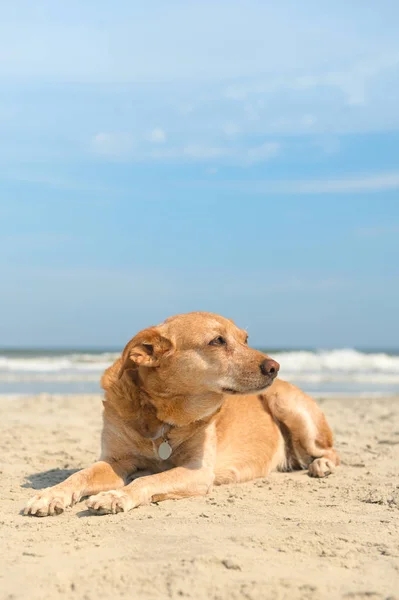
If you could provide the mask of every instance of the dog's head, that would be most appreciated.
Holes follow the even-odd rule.
[[[235,325],[233,321],[204,311],[173,316],[160,325],[143,330],[126,345],[122,355],[119,377],[130,371],[138,370],[144,388],[150,397],[166,399],[183,398],[190,399],[213,396],[221,397],[226,394],[241,394],[258,393],[271,385],[279,370],[279,364],[255,349],[250,348],[247,343],[247,333]]]

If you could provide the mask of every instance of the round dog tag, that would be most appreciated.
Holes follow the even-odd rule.
[[[160,445],[158,449],[158,453],[159,457],[163,460],[167,460],[171,455],[173,450],[168,441],[164,440]]]

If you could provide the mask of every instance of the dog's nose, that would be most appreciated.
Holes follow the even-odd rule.
[[[268,358],[267,357],[260,365],[260,369],[263,375],[268,376],[274,376],[278,373],[280,366],[275,360]]]

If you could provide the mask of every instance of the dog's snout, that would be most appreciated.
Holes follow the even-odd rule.
[[[280,366],[275,360],[268,358],[263,361],[260,365],[260,369],[263,375],[268,376],[274,376],[278,373]]]

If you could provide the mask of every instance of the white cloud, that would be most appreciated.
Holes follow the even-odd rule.
[[[99,132],[92,138],[92,146],[95,152],[103,156],[116,157],[121,157],[131,152],[133,148],[133,141],[131,135],[127,133],[109,132]]]
[[[260,118],[260,107],[255,105],[252,103],[248,103],[243,106],[243,111],[245,119],[250,122],[257,122]]]
[[[248,149],[247,154],[247,159],[248,163],[252,164],[267,161],[271,158],[275,156],[280,152],[281,148],[281,144],[274,142],[269,142]]]
[[[151,131],[150,136],[150,140],[155,143],[163,143],[165,142],[167,137],[165,132],[163,129],[159,128],[155,128]]]
[[[97,19],[93,19],[91,4],[70,0],[68,5],[47,0],[40,2],[40,8],[28,0],[19,0],[20,11],[15,9],[14,3],[4,3],[0,28],[0,76],[31,77],[38,81],[131,82],[225,80],[231,78],[252,76],[261,73],[285,73],[293,68],[314,70],[318,65],[329,65],[367,53],[388,52],[397,46],[398,7],[390,0],[380,0],[380,10],[354,2],[339,2],[326,6],[316,0],[309,0],[304,4],[289,0],[281,5],[269,0],[247,0],[244,11],[240,2],[203,0],[197,3],[171,3],[167,11],[163,11],[163,2],[154,2],[155,10],[162,14],[162,23],[154,23],[153,10],[144,8],[138,14],[131,2],[120,0],[120,10],[116,12],[108,2],[95,3]],[[135,60],[142,55],[146,60]]]
[[[201,143],[194,143],[176,146],[169,146],[165,144],[157,144],[150,148],[133,145],[131,136],[120,134],[99,133],[92,140],[92,146],[95,153],[101,156],[114,160],[118,159],[132,163],[155,162],[171,162],[176,163],[193,162],[204,163],[208,162],[246,167],[271,160],[280,152],[282,145],[276,142],[266,142],[257,146],[239,145],[216,145]],[[208,172],[213,173],[217,172],[217,167],[211,166]]]
[[[399,235],[399,225],[387,225],[385,226],[359,227],[355,230],[355,234],[360,237],[366,237],[368,238],[373,237],[377,237],[393,235]]]
[[[219,158],[227,155],[229,152],[228,148],[207,146],[205,145],[200,145],[193,144],[183,147],[182,154],[188,157],[199,160]]]
[[[219,163],[242,166],[247,166],[268,161],[277,155],[280,152],[282,145],[276,142],[269,142],[256,146],[215,146],[203,144],[191,144],[181,147],[174,147],[158,149],[154,149],[147,153],[145,152],[131,159],[136,160],[167,160],[177,162],[181,162],[186,160],[200,162],[212,161],[219,160]]]
[[[243,184],[239,181],[221,183],[221,185],[238,190],[244,185],[247,192],[257,194],[297,194],[295,195],[329,194],[367,193],[389,191],[399,189],[399,171],[381,174],[358,176],[336,179],[321,179],[282,181],[254,181]]]
[[[369,54],[360,60],[356,58],[348,59],[341,68],[321,67],[314,64],[302,69],[302,73],[296,75],[290,71],[252,77],[239,82],[229,84],[225,90],[225,96],[234,100],[255,99],[282,90],[308,90],[316,88],[336,88],[345,94],[348,104],[364,104],[366,100],[366,89],[373,78],[390,69],[396,69],[399,65],[399,47],[392,51],[384,53]]]
[[[300,134],[311,128],[315,134],[334,133],[332,134],[383,131],[399,128],[399,117],[396,108],[399,101],[399,43],[389,52],[368,53],[360,60],[354,57],[348,59],[341,64],[335,65],[334,59],[329,66],[310,65],[302,70],[263,74],[253,77],[243,78],[227,85],[224,92],[226,105],[233,104],[242,118],[241,128],[245,133]],[[303,115],[303,106],[308,107],[312,112]]]
[[[132,160],[142,161],[147,160],[161,160],[177,162],[182,161],[191,160],[200,162],[224,157],[228,155],[228,148],[210,146],[197,144],[190,144],[186,146],[182,146],[155,148],[149,151],[145,151],[135,156],[131,156]]]
[[[302,182],[301,181],[291,184],[291,188],[294,193],[324,194],[333,193],[346,193],[377,192],[399,189],[399,172],[395,172],[369,176],[324,180],[313,180]]]
[[[317,120],[315,116],[308,114],[309,115],[305,115],[301,118],[300,123],[306,127],[310,127],[315,124]]]
[[[341,148],[341,144],[338,136],[328,136],[319,135],[314,138],[313,142],[313,146],[322,150],[324,154],[329,155],[333,155],[338,153]]]
[[[223,127],[222,129],[224,133],[228,136],[233,136],[237,135],[240,131],[240,129],[238,125],[234,123],[226,123]]]
[[[44,186],[56,189],[61,189],[95,194],[97,203],[104,202],[98,199],[98,194],[115,195],[115,187],[104,184],[103,182],[99,183],[95,181],[79,180],[64,175],[58,176],[52,172],[50,173],[39,171],[36,166],[30,169],[24,168],[12,169],[8,168],[6,169],[0,168],[0,180],[5,181],[21,181],[40,186]]]
[[[377,11],[365,6],[361,11],[352,3],[336,3],[325,9],[315,0],[310,0],[303,6],[291,0],[284,8],[270,1],[247,0],[244,18],[240,3],[203,1],[190,6],[173,3],[163,16],[163,24],[153,27],[151,10],[143,9],[135,20],[128,20],[133,10],[129,2],[122,0],[123,10],[116,12],[101,2],[94,22],[87,6],[71,0],[66,8],[46,0],[47,11],[35,11],[27,0],[21,0],[22,11],[5,7],[0,24],[0,78],[3,92],[0,108],[0,159],[11,163],[36,162],[45,154],[51,162],[58,156],[86,160],[81,149],[104,157],[137,160],[208,160],[213,158],[238,164],[268,160],[274,152],[269,148],[249,149],[260,138],[280,141],[283,136],[308,136],[302,145],[290,140],[282,142],[300,154],[307,143],[311,162],[317,144],[331,154],[339,150],[338,137],[345,134],[399,131],[399,43],[396,28],[399,4]],[[181,27],[189,15],[192,28]],[[138,55],[146,56],[144,61],[131,60]],[[180,50],[190,46],[189,55]],[[386,6],[390,0],[380,0]]]
[[[98,132],[89,147],[99,155],[120,158],[168,160],[183,155],[192,160],[215,156],[241,161],[247,149],[259,137],[312,135],[316,138],[352,133],[399,131],[399,42],[395,25],[399,17],[399,4],[384,0],[380,12],[364,6],[361,11],[352,3],[336,3],[325,9],[315,0],[308,0],[305,7],[291,0],[283,7],[269,0],[247,0],[244,20],[241,4],[228,2],[173,3],[154,30],[152,12],[146,8],[133,20],[131,3],[122,0],[123,10],[115,12],[105,3],[99,4],[95,21],[85,3],[70,0],[67,8],[45,0],[46,10],[34,10],[28,0],[20,0],[24,10],[18,12],[6,3],[0,24],[0,78],[3,92],[0,107],[0,158],[17,163],[35,161],[46,151],[52,161],[58,152],[76,157],[93,132]],[[168,148],[172,130],[176,148]],[[182,27],[188,16],[193,27]],[[146,56],[144,61],[131,60],[138,55]],[[192,149],[192,140],[202,147]],[[189,55],[180,50],[190,46]],[[42,94],[42,102],[37,102],[37,93]],[[3,128],[9,131],[9,140],[4,134]]]

